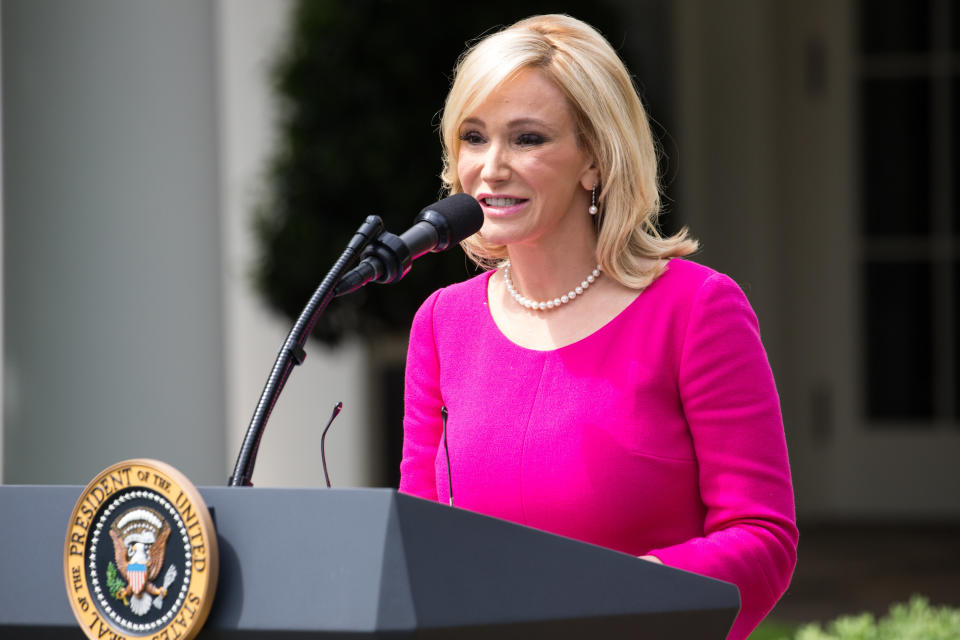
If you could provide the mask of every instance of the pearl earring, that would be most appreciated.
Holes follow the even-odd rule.
[[[597,185],[594,185],[591,194],[591,205],[587,211],[592,215],[596,215],[599,211],[596,200],[596,193]]]

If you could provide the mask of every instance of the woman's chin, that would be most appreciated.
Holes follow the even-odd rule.
[[[515,226],[511,229],[511,225],[504,224],[504,221],[494,221],[487,219],[484,224],[479,233],[484,242],[490,245],[499,246],[514,244],[524,236]]]

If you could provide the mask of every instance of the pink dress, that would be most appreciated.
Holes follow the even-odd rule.
[[[441,441],[441,406],[447,407],[450,466],[456,506],[635,555],[654,554],[667,565],[732,582],[740,588],[742,608],[728,638],[744,639],[771,609],[788,586],[796,561],[797,532],[792,487],[778,396],[753,311],[739,287],[728,277],[689,261],[673,259],[665,272],[613,320],[586,338],[554,351],[523,349],[505,337],[493,321],[486,301],[489,272],[435,292],[425,301],[413,320],[407,360],[401,492],[445,503],[449,495],[446,461]],[[589,294],[575,304],[590,305]]]

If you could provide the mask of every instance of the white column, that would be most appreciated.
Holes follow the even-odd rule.
[[[4,165],[3,140],[3,112],[2,77],[0,77],[0,392],[4,388],[3,382],[4,358],[3,346],[4,342],[4,310],[2,290],[4,281],[3,264],[3,215],[4,211],[3,170]],[[0,393],[0,485],[4,480],[3,470],[4,466],[4,425],[3,394]],[[0,70],[2,70],[3,55],[2,22],[2,10],[0,10]]]
[[[215,52],[212,1],[48,0],[4,0],[4,249],[7,271],[4,283],[4,480],[14,483],[83,483],[109,464],[130,457],[156,457],[177,466],[197,484],[223,483],[224,400],[217,147]]]
[[[252,287],[250,273],[257,256],[251,223],[254,208],[263,202],[266,166],[276,140],[277,105],[270,89],[269,70],[286,32],[291,1],[247,2],[240,0],[218,0],[216,4],[219,99],[223,265],[224,324],[223,346],[225,357],[227,426],[225,448],[229,475],[256,403],[278,351],[292,323],[266,308]],[[307,345],[308,358],[304,365],[295,368],[270,420],[259,450],[253,481],[256,486],[321,486],[320,435],[335,402],[343,401],[344,409],[327,436],[327,459],[334,487],[368,485],[372,472],[370,436],[365,350],[356,342],[332,351],[312,342]],[[316,273],[317,285],[325,274]]]

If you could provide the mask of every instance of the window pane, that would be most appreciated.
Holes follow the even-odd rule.
[[[960,173],[960,77],[955,77],[952,82],[951,109],[951,124],[952,134],[951,157],[951,175],[955,177],[951,181],[953,190],[952,197],[952,221],[954,235],[960,236],[960,178],[956,178]],[[955,8],[955,15],[960,16],[960,4]],[[956,302],[960,306],[960,301]]]
[[[960,426],[960,259],[954,263],[953,276],[953,325],[954,329],[953,342],[954,349],[953,358],[953,367],[952,371],[954,392],[953,393],[954,402],[953,400],[954,417]]]
[[[952,50],[955,52],[960,52],[960,7],[955,3],[950,6],[952,14]]]
[[[891,79],[887,78],[869,78],[862,81],[860,149],[862,172],[861,183],[862,221],[864,233],[870,236],[897,234],[924,235],[930,232],[930,81],[922,78]]]
[[[861,50],[868,54],[904,52],[925,52],[930,50],[930,0],[860,0],[859,11]]]
[[[867,416],[872,421],[903,419],[929,419],[933,417],[934,400],[932,346],[932,332],[931,264],[924,262],[870,262],[865,265],[865,305],[863,309],[864,334],[866,339]]]

